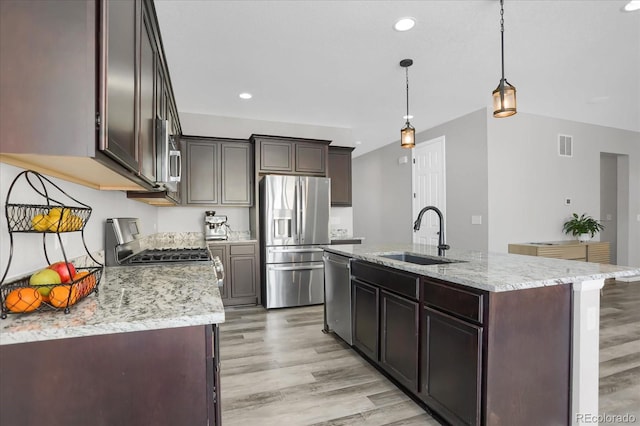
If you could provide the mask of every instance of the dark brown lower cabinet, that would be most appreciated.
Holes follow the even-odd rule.
[[[421,401],[445,424],[458,425],[508,426],[515,425],[570,425],[571,320],[572,290],[569,284],[503,292],[489,292],[450,282],[414,274],[355,259],[351,265],[353,346],[416,400]]]
[[[259,303],[258,294],[258,261],[257,259],[258,251],[256,242],[218,242],[209,244],[209,250],[213,256],[218,256],[223,263],[225,270],[225,277],[223,286],[220,290],[222,299],[224,306],[247,305],[255,305]]]
[[[480,419],[482,372],[482,327],[450,316],[427,307],[423,307],[422,312],[423,328],[420,397],[431,406],[452,425],[480,425]]]
[[[352,280],[352,329],[353,345],[372,360],[378,361],[379,328],[378,315],[379,291],[376,287],[369,285],[357,280]]]
[[[0,346],[0,424],[4,425],[93,426],[125,425],[130,426],[219,425],[220,411],[219,360],[217,346],[217,326],[203,325],[186,327],[64,339]]]
[[[419,304],[380,289],[380,363],[383,368],[400,382],[408,389],[414,392],[418,391],[419,309]]]

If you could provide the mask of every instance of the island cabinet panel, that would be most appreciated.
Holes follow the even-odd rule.
[[[381,289],[380,294],[380,363],[383,368],[400,382],[408,389],[415,393],[418,389],[419,308],[419,304],[385,291]]]
[[[209,325],[145,331],[55,340],[0,346],[0,425],[13,425],[84,426],[88,424],[99,426],[123,425],[132,426],[164,425],[168,426],[181,425],[203,426],[216,424],[216,410],[213,389],[220,393],[219,382],[215,382],[215,367],[213,334]]]
[[[378,361],[379,345],[379,290],[375,287],[362,282],[358,280],[352,279],[352,327],[353,345],[373,361]]]
[[[485,344],[485,424],[490,425],[515,424],[531,424],[531,419],[535,419],[536,424],[552,425],[571,424],[570,416],[571,323],[572,290],[569,284],[489,294],[488,326]]]
[[[461,320],[425,306],[422,310],[423,332],[421,370],[421,398],[449,423],[455,425],[481,425],[482,351],[482,343],[483,331],[481,327]]]

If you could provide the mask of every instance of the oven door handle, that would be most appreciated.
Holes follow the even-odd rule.
[[[214,269],[216,273],[217,283],[218,287],[223,287],[224,283],[225,275],[224,266],[222,262],[218,256],[214,256],[213,259]]]

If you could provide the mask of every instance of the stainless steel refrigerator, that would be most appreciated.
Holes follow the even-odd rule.
[[[260,201],[261,215],[263,274],[263,304],[267,309],[318,304],[324,303],[324,268],[322,258],[323,252],[322,245],[329,244],[330,178],[298,176],[267,175],[260,181]]]

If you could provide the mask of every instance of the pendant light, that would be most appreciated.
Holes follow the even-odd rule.
[[[411,125],[409,121],[409,88],[408,73],[408,69],[413,63],[413,59],[403,59],[400,63],[401,67],[405,68],[406,72],[406,96],[407,101],[406,121],[405,125],[401,130],[401,147],[406,148],[411,148],[415,147],[415,129]]]
[[[513,85],[509,84],[504,75],[504,15],[503,0],[500,0],[500,8],[501,46],[502,68],[502,77],[498,86],[493,92],[493,115],[497,118],[504,118],[516,114],[516,89]]]

